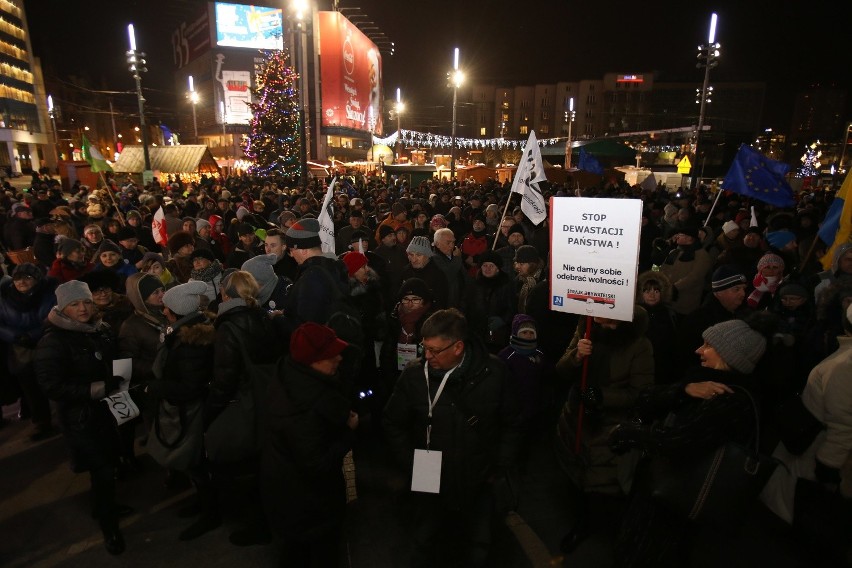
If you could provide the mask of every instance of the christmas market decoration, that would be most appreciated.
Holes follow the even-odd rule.
[[[263,51],[264,60],[256,66],[256,87],[254,91],[254,103],[249,104],[253,115],[250,126],[250,133],[242,144],[246,157],[254,163],[249,169],[250,174],[262,176],[273,175],[300,176],[301,163],[300,159],[301,131],[300,125],[301,115],[298,100],[297,83],[299,76],[289,64],[289,53],[285,50],[277,51]]]
[[[807,146],[805,153],[801,158],[802,166],[796,171],[796,177],[803,178],[818,176],[821,164],[819,160],[822,154],[818,149],[819,141],[817,141]]]

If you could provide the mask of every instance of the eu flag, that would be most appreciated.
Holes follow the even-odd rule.
[[[789,171],[789,165],[767,158],[759,152],[747,145],[741,145],[725,178],[722,186],[724,190],[730,191],[780,207],[791,207],[795,205],[792,189],[783,176]]]
[[[582,146],[579,153],[579,158],[578,169],[586,171],[599,175],[604,175],[604,169],[596,158],[590,154],[585,152]]]

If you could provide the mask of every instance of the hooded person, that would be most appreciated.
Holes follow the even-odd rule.
[[[505,362],[511,374],[517,380],[519,401],[521,408],[521,425],[527,436],[531,436],[541,428],[544,410],[543,389],[546,374],[552,369],[552,363],[548,362],[537,346],[538,333],[535,319],[525,314],[516,314],[512,320],[509,344],[497,354]]]
[[[56,257],[48,271],[47,275],[61,283],[78,279],[93,268],[92,264],[86,262],[84,246],[79,240],[67,237],[60,237],[56,244]]]
[[[257,282],[259,287],[257,298],[258,305],[263,309],[270,312],[282,309],[287,294],[287,290],[291,282],[286,278],[278,276],[274,271],[274,266],[278,260],[276,254],[263,254],[251,258],[243,263],[241,270],[251,273]]]
[[[152,274],[140,272],[129,277],[126,282],[127,297],[135,311],[124,321],[119,331],[119,350],[132,358],[132,384],[145,385],[153,379],[152,367],[160,344],[161,335],[166,327],[166,320],[163,314],[163,297],[165,287],[161,280]],[[150,418],[150,412],[154,410],[150,406],[143,409],[143,416]]]

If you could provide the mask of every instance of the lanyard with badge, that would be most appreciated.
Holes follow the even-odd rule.
[[[433,411],[442,393],[451,374],[457,369],[458,365],[447,371],[444,375],[433,400],[430,393],[431,386],[429,376],[428,363],[424,363],[424,370],[428,408],[426,432],[426,449],[415,449],[413,466],[411,490],[420,492],[433,493],[440,493],[440,480],[442,452],[430,449],[431,442],[432,420]]]

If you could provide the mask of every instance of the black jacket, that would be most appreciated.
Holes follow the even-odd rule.
[[[215,330],[213,325],[202,313],[197,313],[180,320],[168,328],[172,333],[166,333],[163,344],[160,349],[165,351],[159,355],[164,358],[162,368],[157,370],[160,376],[149,382],[148,391],[155,397],[168,400],[172,404],[202,399],[206,396],[207,386],[213,374]]]
[[[268,411],[264,416],[264,426],[268,433],[262,451],[260,475],[261,493],[273,533],[280,537],[291,539],[342,523],[346,502],[345,483],[342,471],[343,458],[352,447],[354,433],[347,425],[350,406],[339,377],[320,374],[310,368],[297,364],[288,357],[280,362],[276,380],[271,381],[267,393]]]
[[[514,466],[520,438],[517,388],[503,361],[487,352],[480,340],[465,341],[465,359],[449,379],[433,410],[431,441],[431,449],[442,451],[441,496],[443,503],[450,508],[459,509],[465,506],[467,497],[472,497],[493,474]],[[406,473],[411,474],[415,448],[425,449],[428,408],[424,367],[425,361],[421,359],[404,370],[385,409],[383,424],[391,450]],[[441,377],[429,380],[433,399],[441,381]]]

